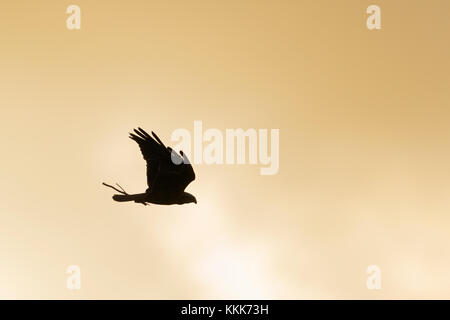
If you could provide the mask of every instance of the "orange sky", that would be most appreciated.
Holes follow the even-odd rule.
[[[0,160],[0,298],[121,298],[128,299],[273,298],[300,299],[337,298],[449,298],[450,234],[450,130],[450,44],[448,40],[450,1],[356,0],[284,1],[86,1],[34,1],[9,1],[0,12],[0,91],[2,156]],[[280,169],[276,176],[260,176],[258,165],[195,165],[197,179],[187,189],[196,196],[199,204],[171,207],[116,203],[111,200],[112,191],[100,184],[118,182],[129,192],[145,191],[145,164],[136,144],[126,136],[134,126],[155,131],[168,146],[171,134],[177,128],[193,129],[194,120],[202,120],[204,128],[280,129]],[[366,267],[374,263],[382,269],[382,290],[366,289]],[[382,30],[370,31],[366,28],[366,7],[371,4],[380,5]],[[66,29],[66,8],[71,4],[79,4],[82,14],[81,30]],[[81,266],[81,290],[67,291],[65,270],[70,265]]]

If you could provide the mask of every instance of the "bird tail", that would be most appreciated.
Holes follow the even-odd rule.
[[[144,201],[145,199],[145,193],[141,193],[143,194],[133,194],[129,195],[117,194],[113,195],[112,199],[119,202],[136,201]]]

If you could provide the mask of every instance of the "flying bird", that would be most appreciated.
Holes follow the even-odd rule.
[[[113,200],[120,202],[133,201],[145,205],[149,203],[163,205],[197,203],[196,198],[191,194],[183,190],[195,179],[195,173],[186,155],[181,150],[179,154],[169,147],[166,147],[159,138],[152,130],[152,136],[140,128],[134,129],[134,133],[130,133],[129,137],[137,143],[147,164],[147,182],[148,188],[145,193],[133,194],[128,194],[121,186],[117,184],[120,190],[108,184],[104,183],[102,184],[113,189],[120,193],[112,196]]]

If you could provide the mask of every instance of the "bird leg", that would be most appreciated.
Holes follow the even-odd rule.
[[[105,183],[103,182],[102,184],[110,188],[111,188],[117,192],[118,192],[125,195],[130,195],[123,189],[124,188],[117,183],[116,182],[117,187],[121,189],[120,190],[113,186]],[[144,205],[145,206],[147,206],[147,203],[145,201],[139,202],[140,201],[135,201],[136,203],[140,203]]]
[[[117,187],[121,188],[119,189],[122,190],[123,193],[126,194],[127,194],[125,190],[124,190],[122,186],[121,186],[117,183],[116,182]]]
[[[118,192],[125,195],[129,195],[120,185],[116,183],[116,184],[121,190],[118,189],[111,185],[107,184],[103,182],[102,184],[108,187],[113,189]]]

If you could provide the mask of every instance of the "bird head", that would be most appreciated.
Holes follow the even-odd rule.
[[[190,203],[192,202],[196,204],[197,204],[197,200],[196,199],[192,194],[185,192],[181,195],[178,205],[179,204]]]

